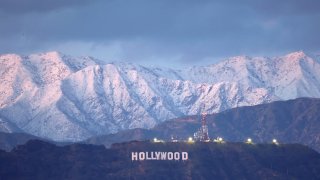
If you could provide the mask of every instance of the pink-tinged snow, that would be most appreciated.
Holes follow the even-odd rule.
[[[0,118],[3,122],[0,126],[0,131],[24,131],[39,136],[56,140],[73,141],[81,140],[96,135],[116,132],[120,130],[140,127],[149,128],[162,121],[180,116],[198,114],[202,112],[213,113],[241,106],[250,106],[278,100],[284,100],[302,97],[320,97],[320,62],[317,56],[311,57],[300,51],[276,58],[239,56],[233,57],[212,65],[179,70],[167,68],[153,68],[127,63],[105,63],[90,57],[82,57],[78,58],[67,56],[57,52],[52,52],[22,56],[11,54],[0,56]]]

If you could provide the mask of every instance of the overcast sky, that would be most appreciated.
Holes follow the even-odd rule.
[[[13,53],[26,54],[56,50],[71,55],[88,55],[109,61],[128,61],[143,64],[152,64],[168,66],[180,66],[196,64],[210,64],[227,57],[239,55],[260,56],[276,56],[299,50],[310,52],[320,52],[320,0],[243,0],[239,1],[221,0],[0,0],[0,53]]]

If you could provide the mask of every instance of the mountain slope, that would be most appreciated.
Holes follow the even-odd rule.
[[[320,99],[300,98],[295,100],[272,102],[272,103],[247,107],[234,108],[217,114],[209,115],[206,117],[210,137],[215,138],[221,136],[228,141],[244,142],[249,136],[253,141],[258,143],[269,142],[275,137],[281,143],[300,143],[311,147],[320,152]],[[170,120],[157,125],[153,128],[149,130],[142,130],[138,129],[121,132],[114,134],[90,138],[85,142],[91,144],[102,144],[108,147],[113,143],[118,142],[123,142],[133,140],[141,140],[152,139],[156,137],[161,139],[170,140],[172,136],[182,140],[185,140],[192,135],[201,126],[200,116],[187,116],[180,118]]]
[[[303,51],[299,51],[280,57],[271,58],[263,57],[254,57],[254,58],[246,56],[233,57],[217,64],[205,67],[195,67],[190,69],[185,72],[186,79],[190,79],[195,82],[216,83],[225,81],[230,82],[238,82],[246,87],[253,87],[251,88],[262,87],[271,90],[273,94],[283,100],[293,99],[299,97],[319,97],[320,78],[319,63],[316,58],[306,55]]]
[[[105,63],[90,57],[75,58],[55,52],[21,56],[12,54],[0,56],[0,116],[4,122],[1,129],[20,130],[30,134],[59,141],[78,141],[93,136],[117,132],[123,130],[135,128],[150,128],[166,120],[181,116],[198,114],[202,112],[213,113],[220,112],[234,107],[249,106],[271,102],[277,100],[284,100],[302,97],[320,97],[320,66],[319,61],[301,52],[296,52],[282,57],[268,58],[234,57],[213,65],[202,67],[195,67],[184,70],[177,70],[161,68],[152,68],[126,63]]]

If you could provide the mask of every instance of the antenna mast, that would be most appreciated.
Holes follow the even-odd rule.
[[[206,142],[210,141],[208,133],[208,127],[206,123],[206,119],[207,113],[202,113],[201,116],[201,126],[195,134],[194,132],[194,139],[198,141]]]

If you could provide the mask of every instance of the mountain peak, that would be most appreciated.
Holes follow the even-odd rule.
[[[0,59],[4,59],[2,60],[9,59],[22,59],[20,58],[22,57],[17,54],[0,54]]]
[[[227,59],[227,61],[232,62],[239,62],[237,63],[241,62],[245,62],[247,60],[252,59],[252,57],[244,55],[240,55],[242,56],[234,56],[230,58]]]
[[[47,60],[60,59],[63,55],[63,54],[57,51],[48,51],[50,52],[39,53],[28,55],[31,57],[39,57]]]
[[[308,56],[304,51],[300,50],[301,51],[295,51],[297,52],[290,53],[285,56],[286,57],[290,59],[302,59]]]

